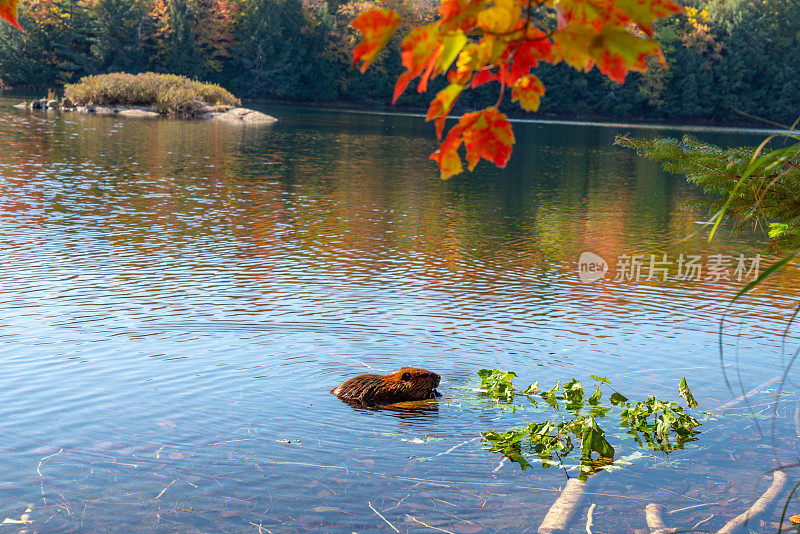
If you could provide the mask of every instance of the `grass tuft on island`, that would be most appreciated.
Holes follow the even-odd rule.
[[[78,83],[64,85],[64,97],[76,105],[146,106],[162,114],[174,116],[186,117],[201,113],[206,106],[241,106],[240,100],[219,85],[196,81],[182,76],[149,72],[137,74],[119,72],[82,77]]]

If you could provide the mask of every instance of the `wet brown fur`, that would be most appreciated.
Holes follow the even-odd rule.
[[[440,376],[433,372],[418,368],[404,367],[394,373],[385,375],[365,374],[348,379],[331,391],[342,400],[353,400],[369,404],[388,404],[400,402],[423,400],[437,396],[435,390],[440,381]]]

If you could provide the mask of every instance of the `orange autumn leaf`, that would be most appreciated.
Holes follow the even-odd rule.
[[[456,70],[450,72],[448,76],[449,81],[463,85],[467,83],[472,75],[473,71],[480,70],[483,65],[491,62],[493,46],[493,39],[490,35],[477,42],[468,42],[461,51],[456,62]]]
[[[456,29],[460,29],[466,31],[475,27],[477,23],[477,15],[485,6],[485,0],[442,0],[441,4],[438,10],[442,17],[438,23],[441,31],[450,31]]]
[[[464,131],[472,126],[477,119],[476,113],[466,113],[459,121],[457,125],[452,128],[438,150],[431,154],[430,159],[434,160],[439,167],[442,179],[446,179],[453,175],[463,172],[463,165],[458,150],[464,139]]]
[[[672,0],[558,0],[558,13],[562,28],[567,23],[573,23],[591,25],[598,33],[606,26],[624,27],[631,23],[635,23],[648,37],[652,37],[652,23],[659,18],[681,12],[681,7]]]
[[[424,67],[418,87],[418,92],[425,92],[430,79],[449,69],[463,47],[467,44],[468,40],[464,33],[459,30],[440,37],[437,33],[432,36],[435,41],[431,48],[435,49],[424,61]],[[418,66],[414,63],[417,58],[416,52],[420,50],[420,46],[413,46],[414,52],[409,56],[408,71],[399,77],[395,90],[393,103],[405,89],[408,82],[419,74]],[[428,51],[424,49],[424,40],[423,39],[422,57],[424,58]],[[404,63],[406,58],[404,54]]]
[[[646,60],[648,56],[661,56],[658,43],[650,39],[640,37],[622,28],[614,27],[605,27],[591,50],[596,59],[599,70],[611,79],[623,84],[628,71],[643,71],[647,69]]]
[[[353,64],[363,61],[360,72],[364,72],[377,55],[386,45],[403,20],[394,11],[387,9],[375,9],[362,13],[350,24],[363,35],[363,40],[353,49]]]
[[[471,87],[474,88],[488,82],[499,80],[500,77],[498,73],[487,69],[483,69],[476,74],[472,79]]]
[[[22,31],[22,27],[19,25],[18,18],[18,0],[0,0],[0,17],[6,20],[13,26]]]
[[[437,24],[428,24],[411,31],[403,40],[401,56],[403,65],[408,69],[400,75],[396,83],[393,98],[393,104],[405,90],[411,80],[422,75],[427,70],[430,74],[435,64],[436,59],[443,49],[440,42]],[[424,91],[420,85],[420,92]]]
[[[540,104],[540,99],[545,93],[545,88],[541,81],[534,75],[528,75],[517,80],[512,90],[512,102],[519,101],[521,107],[527,111],[537,111]]]
[[[464,142],[466,150],[466,155],[469,171],[473,170],[481,158],[492,162],[499,167],[505,167],[510,157],[515,140],[511,125],[506,116],[495,108],[491,107],[474,113],[479,117],[464,133]]]
[[[515,141],[511,126],[506,116],[494,107],[490,107],[479,111],[465,114],[449,132],[441,147],[431,155],[431,159],[438,163],[443,180],[463,171],[463,166],[457,151],[463,142],[466,150],[466,157],[469,171],[473,170],[481,158],[493,163],[498,167],[504,167],[511,155],[512,146]]]
[[[563,61],[575,69],[589,71],[595,66],[609,79],[622,83],[630,71],[645,71],[650,56],[663,60],[659,45],[653,38],[652,23],[658,19],[681,11],[675,0],[489,0],[441,0],[438,21],[412,29],[402,42],[401,58],[405,71],[397,78],[393,98],[395,102],[412,80],[419,78],[418,92],[426,91],[430,80],[443,73],[451,84],[438,92],[431,102],[425,119],[434,121],[437,136],[441,139],[447,116],[463,92],[489,82],[496,82],[501,90],[496,105],[477,112],[465,114],[446,136],[440,147],[431,157],[439,165],[443,179],[461,172],[464,166],[459,151],[461,145],[465,145],[467,166],[471,171],[481,158],[503,167],[510,156],[514,138],[508,119],[496,108],[502,102],[505,89],[510,87],[512,100],[528,111],[538,111],[546,87],[532,71],[543,62],[555,64]],[[379,41],[363,32],[366,37],[359,47]],[[549,24],[552,17],[557,23],[555,29]],[[363,48],[361,57],[372,49]],[[382,39],[385,33],[375,31]]]
[[[552,51],[552,43],[545,33],[537,29],[533,29],[527,32],[526,40],[514,49],[513,62],[509,70],[509,81],[512,85],[520,78],[529,74],[531,69],[537,66],[539,62],[544,61],[549,62],[553,60]]]
[[[559,0],[558,11],[563,26],[571,23],[591,26],[599,33],[605,25],[619,25],[624,26],[631,21],[630,16],[622,9],[618,8],[619,0]]]

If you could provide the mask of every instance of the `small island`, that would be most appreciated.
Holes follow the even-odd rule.
[[[241,101],[228,91],[217,84],[204,83],[181,76],[148,72],[138,74],[117,73],[82,77],[78,83],[65,85],[63,98],[45,98],[17,104],[17,108],[39,109],[83,113],[108,114],[145,118],[168,117],[224,121],[247,124],[267,124],[277,121],[274,117],[257,111],[241,107]]]

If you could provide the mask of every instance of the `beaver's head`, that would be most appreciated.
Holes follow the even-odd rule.
[[[436,396],[435,388],[440,384],[440,376],[436,373],[424,369],[409,367],[404,367],[394,373],[383,376],[389,388],[396,392],[397,397],[404,397],[400,401],[405,401],[422,400],[427,398],[431,398]]]

